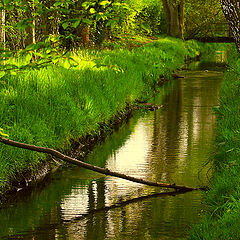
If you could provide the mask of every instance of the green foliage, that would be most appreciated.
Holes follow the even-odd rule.
[[[128,13],[128,15],[126,19],[126,27],[127,25],[126,31],[141,34],[154,35],[162,33],[165,33],[165,16],[163,11],[163,7],[161,1],[153,0],[149,1],[143,0],[134,1],[130,0],[128,4],[132,10],[132,11]]]
[[[103,51],[99,52],[93,51],[79,51],[71,55],[72,59],[80,64],[70,69],[62,61],[62,66],[57,67],[53,65],[45,68],[35,69],[15,75],[5,75],[0,82],[0,120],[1,126],[13,139],[31,144],[62,149],[69,145],[70,141],[88,133],[99,134],[99,124],[107,125],[110,119],[129,104],[133,104],[139,98],[145,99],[152,95],[155,84],[159,75],[169,76],[173,70],[181,66],[184,61],[184,55],[190,54],[181,40],[163,39],[130,51],[126,50]],[[29,171],[34,173],[45,158],[42,154],[36,153],[7,146],[1,145],[0,152],[0,189],[6,187],[6,183],[15,178],[18,173]]]
[[[146,6],[140,11],[136,14],[135,19],[135,26],[136,24],[135,31],[137,32],[149,35],[154,35],[166,32],[163,25],[165,24],[164,20],[163,9],[162,5],[158,2],[153,3]]]
[[[192,0],[187,0],[185,10],[185,27],[186,33],[185,33],[188,38],[205,37],[222,36],[226,36],[225,30],[227,26],[223,24],[226,23],[224,16],[222,12],[221,5],[219,0]]]

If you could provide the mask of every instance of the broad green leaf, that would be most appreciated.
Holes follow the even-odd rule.
[[[79,18],[78,20],[73,23],[73,27],[76,28],[78,27],[81,21]]]
[[[65,29],[69,26],[69,22],[66,22],[62,24],[63,29]]]

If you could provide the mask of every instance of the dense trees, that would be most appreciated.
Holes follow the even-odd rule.
[[[38,60],[46,58],[48,63],[53,55],[61,50],[76,48],[80,46],[101,46],[106,38],[112,38],[132,35],[143,33],[148,35],[165,33],[168,35],[181,38],[192,38],[206,36],[216,36],[219,34],[217,29],[225,20],[221,10],[221,5],[222,4],[223,11],[229,23],[238,47],[240,49],[239,24],[239,10],[237,7],[237,0],[232,1],[228,0],[222,0],[220,5],[219,0],[128,0],[20,0],[5,0],[0,2],[0,49],[2,53],[0,57],[0,61],[5,63],[5,59],[10,57],[14,52],[27,48],[23,52],[32,56],[37,52]],[[0,66],[0,71],[7,69],[6,65]],[[223,27],[220,34],[224,36],[225,32]],[[43,61],[40,66],[44,66]]]
[[[166,33],[171,36],[182,38],[192,38],[196,37],[216,34],[217,28],[224,20],[219,0],[160,0],[125,0],[65,0],[18,0],[14,1],[6,0],[0,3],[0,24],[1,28],[0,35],[0,41],[3,42],[6,38],[6,46],[12,49],[21,49],[32,43],[44,41],[50,36],[57,36],[60,41],[59,43],[64,47],[76,47],[80,45],[89,45],[89,42],[96,45],[101,45],[105,38],[110,36],[133,33],[157,34]],[[222,4],[226,4],[232,1],[222,1]]]
[[[216,37],[222,37],[227,36],[228,32],[228,28],[227,23],[224,16],[222,12],[221,5],[219,0],[186,0],[185,11],[185,35],[189,38]]]

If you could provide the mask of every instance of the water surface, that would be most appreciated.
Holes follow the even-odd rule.
[[[72,166],[61,169],[49,177],[45,184],[18,196],[7,205],[0,207],[0,239],[140,239],[178,239],[184,237],[190,225],[197,222],[201,219],[204,208],[202,191],[196,191],[183,194],[165,194],[166,190],[146,186],[113,177],[106,177],[78,167]],[[195,70],[183,72],[184,78],[175,80],[165,85],[156,97],[155,103],[164,105],[162,109],[137,114],[110,136],[102,143],[98,145],[85,161],[133,176],[148,180],[186,185],[194,187],[207,185],[210,165],[204,166],[209,161],[213,147],[213,142],[215,131],[215,118],[212,108],[218,104],[218,93],[223,73],[209,70]]]

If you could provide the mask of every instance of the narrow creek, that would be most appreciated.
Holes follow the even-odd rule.
[[[0,239],[92,239],[182,239],[191,225],[200,221],[205,207],[203,203],[204,194],[200,191],[195,191],[183,194],[165,194],[166,190],[158,189],[111,177],[104,177],[99,174],[73,166],[59,170],[50,176],[43,184],[25,192],[20,193],[6,205],[0,206]],[[205,166],[211,157],[213,150],[213,141],[215,134],[215,124],[216,120],[212,108],[218,104],[218,95],[223,75],[221,65],[223,60],[220,52],[213,62],[205,62],[195,63],[191,66],[192,70],[184,71],[180,73],[186,77],[174,80],[164,85],[160,93],[156,96],[155,103],[164,105],[162,109],[137,114],[95,148],[85,161],[103,167],[148,180],[186,185],[195,187],[207,185],[211,174],[211,164]]]

